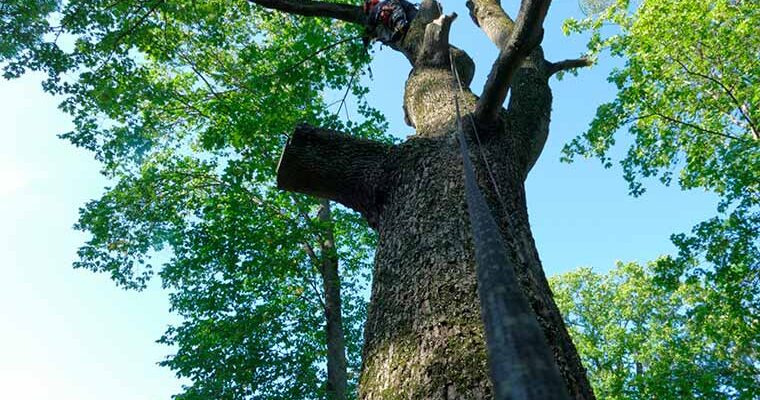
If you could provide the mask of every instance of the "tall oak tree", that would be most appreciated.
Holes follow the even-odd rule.
[[[342,398],[352,391],[360,366],[349,365],[343,352],[363,352],[358,391],[359,398],[492,399],[476,283],[475,255],[465,203],[462,160],[457,143],[456,91],[465,134],[470,143],[478,181],[503,235],[520,289],[529,303],[569,394],[576,399],[594,399],[586,374],[551,294],[530,230],[523,183],[540,154],[548,134],[552,97],[548,82],[553,73],[589,64],[585,59],[548,62],[540,46],[549,0],[523,0],[514,19],[494,0],[468,1],[472,19],[500,51],[480,95],[470,89],[475,64],[464,51],[449,44],[449,29],[456,15],[443,15],[439,3],[425,0],[403,39],[390,46],[404,55],[411,67],[403,99],[406,118],[416,134],[396,145],[383,136],[383,118],[365,102],[366,90],[353,81],[368,58],[356,38],[366,34],[367,21],[361,5],[291,0],[218,1],[3,1],[0,16],[3,32],[0,48],[6,78],[34,69],[48,73],[44,89],[66,97],[61,107],[74,116],[75,130],[62,136],[93,151],[115,183],[102,198],[86,205],[78,226],[94,236],[80,251],[79,266],[110,273],[118,284],[141,289],[154,271],[147,260],[167,258],[158,273],[172,293],[172,306],[187,320],[169,330],[161,341],[179,346],[177,353],[163,362],[194,382],[178,398]],[[343,122],[328,110],[325,93],[345,86],[354,94],[363,120]],[[364,311],[356,290],[340,292],[339,288],[360,285],[364,265],[376,242],[372,288],[362,342],[357,329]],[[517,316],[504,314],[502,323],[510,325]],[[329,199],[349,208],[330,207]],[[279,191],[316,195],[325,200]],[[320,363],[326,353],[327,369]]]

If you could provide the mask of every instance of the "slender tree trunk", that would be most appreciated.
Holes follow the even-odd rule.
[[[341,290],[338,269],[339,261],[335,245],[334,230],[329,201],[322,199],[318,217],[319,222],[325,225],[325,234],[320,244],[321,256],[320,272],[323,284],[326,325],[325,325],[327,341],[327,392],[329,400],[345,400],[347,395],[347,366],[344,334],[342,322]]]

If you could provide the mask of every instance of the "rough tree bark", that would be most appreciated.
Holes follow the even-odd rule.
[[[480,187],[494,214],[514,263],[518,283],[533,309],[572,399],[594,399],[583,367],[554,302],[530,231],[523,182],[540,153],[547,137],[552,99],[548,81],[551,74],[569,65],[578,66],[583,61],[548,63],[539,45],[543,34],[542,23],[550,1],[523,0],[518,17],[513,21],[495,0],[473,0],[467,3],[473,19],[501,50],[480,98],[468,88],[475,68],[467,54],[448,44],[448,25],[455,16],[442,17],[439,4],[425,0],[403,41],[393,46],[413,64],[403,97],[407,123],[416,128],[416,134],[400,145],[389,146],[310,126],[298,126],[284,151],[278,170],[278,187],[334,200],[360,212],[379,233],[368,319],[366,325],[360,393],[362,399],[486,399],[493,398],[478,299],[472,238],[465,202],[461,155],[457,147],[454,97],[455,83],[448,57],[449,48],[466,90],[459,99]],[[341,8],[339,13],[328,3],[261,0],[263,6],[297,14],[325,16],[361,24],[362,19]],[[511,89],[507,110],[501,107]],[[488,161],[491,175],[483,162]]]

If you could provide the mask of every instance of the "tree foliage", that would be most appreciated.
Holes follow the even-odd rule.
[[[692,279],[674,288],[659,279],[658,270],[666,260],[662,259],[643,266],[636,263],[621,263],[607,274],[594,273],[590,268],[583,268],[551,279],[553,291],[590,375],[597,397],[607,399],[756,399],[760,393],[757,379],[760,372],[760,356],[757,351],[760,345],[760,321],[757,317],[757,301],[753,306],[754,314],[746,314],[746,304],[735,304],[726,295],[725,289],[708,280]],[[739,289],[757,299],[760,290],[756,284]]]
[[[603,398],[756,398],[760,393],[760,356],[757,351],[760,334],[760,253],[757,246],[760,235],[760,85],[760,37],[754,33],[760,21],[760,6],[757,2],[720,0],[710,1],[677,0],[636,2],[621,0],[595,3],[597,13],[583,20],[568,20],[565,28],[570,32],[591,31],[589,50],[594,56],[606,50],[625,62],[608,77],[618,88],[616,99],[600,106],[588,130],[564,147],[565,160],[571,161],[575,156],[596,157],[610,167],[618,140],[629,146],[620,161],[632,195],[642,195],[646,178],[655,177],[667,185],[674,180],[682,189],[702,189],[719,195],[718,215],[695,226],[690,234],[678,233],[670,237],[679,252],[646,265],[621,264],[606,277],[584,269],[554,279],[554,285],[583,357],[587,360],[598,395]]]
[[[756,2],[723,0],[702,2],[688,0],[644,1],[638,8],[626,0],[621,0],[608,7],[598,18],[592,17],[581,21],[569,20],[564,27],[569,31],[591,30],[592,34],[588,49],[595,54],[608,49],[613,56],[625,58],[625,66],[614,70],[608,79],[618,87],[617,99],[600,106],[589,130],[566,146],[564,152],[568,160],[577,155],[598,157],[607,164],[611,161],[609,152],[622,128],[628,128],[633,141],[621,162],[632,194],[639,195],[644,191],[640,179],[655,176],[670,184],[675,172],[679,172],[677,181],[684,189],[703,188],[721,195],[725,206],[735,203],[745,206],[757,204],[759,195],[760,160],[758,156],[760,87],[759,37],[753,33],[760,20],[760,7]],[[609,24],[614,24],[618,31],[610,35]]]
[[[595,273],[589,268],[582,268],[551,280],[557,303],[564,312],[568,327],[590,373],[596,395],[605,399],[755,399],[760,393],[757,383],[760,320],[745,313],[744,306],[732,303],[725,296],[725,289],[704,280],[691,280],[673,289],[659,280],[657,271],[663,259],[644,266],[634,263],[620,264],[608,274]],[[756,286],[742,288],[757,297],[759,290]]]
[[[383,117],[365,102],[366,89],[356,82],[369,58],[359,39],[361,29],[322,18],[302,18],[269,11],[244,1],[143,0],[134,2],[106,0],[33,1],[7,0],[0,3],[0,60],[6,79],[31,71],[45,72],[44,90],[64,97],[60,108],[73,116],[75,129],[61,136],[94,153],[112,184],[101,197],[83,206],[77,228],[92,234],[75,266],[109,274],[119,286],[141,290],[155,274],[170,292],[171,309],[182,317],[182,322],[170,328],[160,340],[177,350],[162,363],[192,382],[177,399],[304,398],[313,399],[325,397],[325,345],[323,296],[318,269],[321,246],[326,228],[335,232],[344,290],[343,305],[351,382],[357,378],[365,304],[362,295],[375,238],[358,214],[342,209],[333,210],[330,227],[316,217],[317,199],[282,193],[274,188],[274,173],[279,152],[296,123],[307,122],[385,141]],[[354,120],[339,119],[334,110],[348,107],[331,100],[343,98],[344,90],[354,98]]]

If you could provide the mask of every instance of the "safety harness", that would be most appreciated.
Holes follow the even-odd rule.
[[[417,11],[416,7],[411,3],[405,0],[366,0],[364,4],[364,12],[367,16],[368,22],[367,31],[372,38],[381,42],[386,45],[390,45],[401,40],[408,30],[410,24],[416,15]]]

